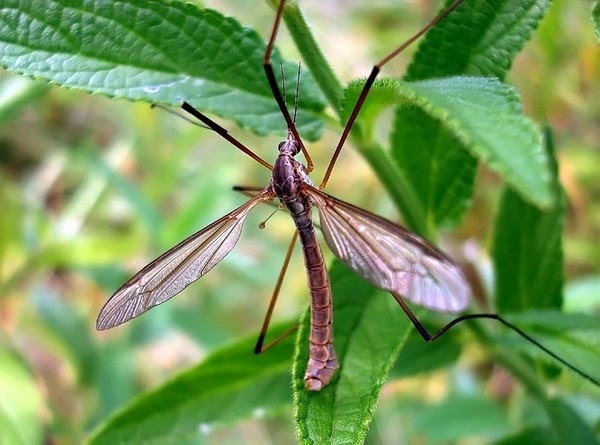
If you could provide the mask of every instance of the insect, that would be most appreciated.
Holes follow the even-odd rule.
[[[334,254],[355,272],[377,287],[391,293],[425,340],[433,341],[460,321],[470,318],[494,318],[510,327],[567,366],[572,367],[518,329],[495,314],[468,314],[457,318],[433,335],[428,333],[403,300],[437,311],[460,312],[466,309],[470,292],[468,283],[459,266],[426,240],[387,220],[331,196],[323,192],[342,149],[370,90],[383,66],[461,4],[464,0],[456,0],[418,33],[375,65],[350,115],[321,182],[317,187],[309,177],[312,167],[312,161],[300,137],[277,82],[271,63],[271,56],[285,2],[281,0],[264,59],[264,70],[274,97],[287,124],[288,135],[278,146],[279,155],[272,166],[231,136],[225,129],[187,103],[182,108],[272,172],[270,183],[244,204],[178,244],[147,265],[123,285],[103,307],[97,321],[97,329],[102,330],[117,326],[168,300],[216,266],[237,244],[246,216],[257,204],[278,199],[291,215],[296,227],[296,234],[302,245],[310,292],[311,320],[309,355],[304,381],[308,390],[318,391],[329,383],[338,366],[333,339],[332,294],[327,272],[312,220],[312,207],[317,206],[321,230],[327,244]],[[261,351],[266,326],[262,328],[256,350]],[[305,156],[306,166],[294,158],[300,153]]]

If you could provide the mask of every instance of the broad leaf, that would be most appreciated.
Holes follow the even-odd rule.
[[[424,110],[411,107],[400,107],[395,114],[391,138],[393,159],[413,187],[423,208],[423,212],[428,223],[433,228],[447,225],[451,226],[457,224],[470,204],[473,189],[476,166],[476,157],[466,150],[463,143],[451,131],[427,114]]]
[[[493,250],[494,264],[496,275],[496,306],[500,313],[516,312],[527,309],[561,308],[562,302],[562,287],[563,283],[562,260],[562,235],[564,206],[562,192],[558,183],[556,163],[554,159],[552,143],[548,133],[547,138],[547,154],[552,160],[554,205],[550,209],[543,211],[527,202],[510,189],[505,189],[495,227]]]
[[[469,175],[460,170],[451,170],[460,162],[464,165],[473,167],[472,162],[461,153],[453,154],[446,150],[454,148],[467,150],[500,174],[527,200],[538,205],[548,206],[552,199],[548,161],[533,123],[522,114],[518,97],[512,89],[496,80],[481,78],[456,77],[451,78],[405,83],[397,83],[388,79],[377,84],[366,102],[361,120],[361,131],[373,125],[372,119],[386,106],[397,104],[420,108],[420,114],[427,114],[443,126],[439,134],[435,133],[436,125],[422,127],[432,132],[429,138],[439,138],[431,142],[422,132],[421,137],[414,137],[406,125],[411,122],[395,125],[393,137],[393,155],[404,179],[409,181],[434,220],[439,221],[446,215],[452,215],[456,206],[464,207],[463,194],[452,193],[453,187],[443,186],[448,182],[461,182],[456,177],[463,178],[468,189],[470,181]],[[346,94],[346,103],[351,105],[360,92],[361,83],[352,83]],[[417,112],[408,111],[401,119],[412,120]],[[450,159],[450,166],[439,165],[446,159]],[[430,179],[435,174],[435,183]]]
[[[270,90],[262,69],[265,45],[255,31],[243,27],[236,20],[209,9],[201,10],[190,4],[173,1],[122,0],[107,2],[77,2],[77,6],[58,0],[37,0],[33,2],[6,0],[0,9],[0,65],[14,72],[46,80],[64,86],[115,97],[179,106],[185,100],[202,110],[235,120],[240,125],[260,134],[285,132],[285,124]],[[322,123],[311,116],[324,108],[322,97],[309,72],[304,72],[302,78],[300,109],[298,120],[299,131],[309,139],[315,139],[321,131]],[[294,97],[297,66],[292,63],[285,63],[288,97]],[[281,59],[276,52],[273,58],[274,67],[280,66]]]
[[[404,79],[410,81],[458,75],[493,77],[503,79],[510,68],[515,57],[532,35],[550,5],[550,0],[466,0],[455,11],[431,30],[421,42]]]
[[[549,0],[467,0],[432,29],[420,43],[404,79],[412,81],[460,75],[504,78],[516,56],[531,36],[549,5]],[[470,203],[476,172],[476,158],[482,159],[480,154],[466,152],[463,146],[441,121],[411,108],[400,108],[396,113],[392,138],[393,158],[406,176],[405,180],[419,197],[423,214],[431,232],[438,226],[457,224]],[[504,130],[493,135],[507,148],[507,153],[523,148],[504,140]],[[548,205],[547,196],[543,193],[536,196],[523,195],[537,205]],[[511,182],[511,177],[504,177],[521,193],[527,193],[528,185]],[[507,170],[497,166],[501,174],[510,173],[511,169]],[[545,187],[542,175],[541,188]]]
[[[583,421],[573,408],[564,401],[559,398],[555,398],[547,401],[545,405],[551,421],[552,430],[557,444],[565,444],[569,443],[576,444],[597,445],[599,442],[596,435],[592,429],[587,425]]]
[[[292,338],[288,337],[264,354],[255,355],[252,351],[257,337],[253,336],[216,352],[197,366],[182,373],[160,387],[141,396],[111,418],[94,434],[89,443],[93,445],[122,443],[167,444],[178,444],[201,434],[203,429],[212,429],[229,424],[243,418],[247,418],[258,412],[262,415],[271,413],[288,404],[290,399],[290,359],[292,352]],[[274,335],[285,330],[281,327],[273,329]]]
[[[297,351],[294,361],[294,378],[295,414],[299,438],[303,444],[337,443],[342,444],[362,444],[369,424],[373,416],[381,387],[385,383],[388,370],[395,360],[412,327],[407,318],[389,294],[376,290],[340,263],[335,261],[330,273],[334,297],[334,343],[340,367],[330,384],[318,392],[310,392],[304,389],[303,378],[308,358],[308,315],[304,320],[297,342]]]

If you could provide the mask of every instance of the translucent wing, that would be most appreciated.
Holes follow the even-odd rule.
[[[194,234],[166,252],[146,266],[130,279],[113,295],[100,312],[96,325],[98,331],[114,327],[140,315],[155,306],[164,302],[177,294],[190,284],[208,272],[228,254],[238,241],[245,219],[249,211],[261,201],[272,199],[271,193],[265,190],[230,213]]]
[[[314,188],[307,187],[307,191],[319,209],[321,227],[325,240],[334,254],[358,274],[379,288],[399,294],[414,303],[424,307],[440,311],[459,312],[465,309],[468,303],[469,287],[460,268],[442,253],[422,238],[389,221],[325,194]]]

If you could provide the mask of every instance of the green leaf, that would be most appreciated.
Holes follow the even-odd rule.
[[[170,381],[150,392],[144,394],[111,418],[95,432],[89,442],[93,445],[122,443],[167,444],[177,444],[200,435],[202,431],[216,428],[253,415],[264,415],[277,411],[290,402],[290,381],[289,370],[292,351],[292,338],[288,336],[267,352],[257,355],[251,353],[257,336],[252,336],[214,353],[197,366],[183,372]],[[273,335],[284,332],[290,325],[273,328]]]
[[[475,436],[493,437],[507,428],[507,422],[501,407],[496,403],[484,398],[472,397],[466,397],[462,395],[455,395],[449,397],[441,403],[423,409],[418,412],[415,421],[412,434],[419,439],[425,438],[424,443],[444,443],[454,441],[464,437]]]
[[[431,343],[425,342],[421,335],[415,330],[411,330],[408,338],[389,373],[389,378],[399,378],[416,375],[422,373],[431,372],[452,364],[458,360],[462,349],[457,330],[451,330],[447,332],[439,339]],[[421,320],[429,332],[437,332],[442,326],[438,323],[435,327],[431,327],[423,320]]]
[[[46,290],[33,293],[33,301],[40,315],[41,320],[68,351],[75,362],[79,371],[79,378],[84,382],[90,382],[96,366],[96,350],[92,339],[89,334],[87,319],[83,319],[73,306],[67,304],[55,294]]]
[[[596,2],[593,7],[591,16],[594,27],[594,31],[599,42],[600,40],[600,3]]]
[[[192,5],[173,1],[123,0],[111,2],[75,2],[70,6],[59,0],[39,0],[32,2],[7,0],[0,11],[0,64],[11,71],[46,80],[63,86],[116,97],[178,106],[185,100],[202,110],[229,118],[260,135],[285,132],[285,124],[266,81],[262,68],[265,46],[257,33],[239,24],[236,20],[209,9],[201,10]],[[324,106],[322,96],[309,72],[304,72],[302,80],[298,129],[308,139],[316,139],[322,130],[322,121],[311,116],[320,114]],[[296,78],[296,64],[285,63],[288,97],[294,97]],[[273,66],[279,66],[281,59],[276,52],[273,56]]]
[[[477,159],[464,149],[464,145],[451,131],[438,121],[431,119],[424,110],[410,107],[401,107],[396,111],[391,135],[392,157],[398,167],[404,174],[414,189],[422,206],[427,223],[431,229],[446,225],[451,226],[457,224],[470,203],[474,185]]]
[[[459,77],[419,82],[399,83],[387,79],[377,83],[365,104],[361,118],[361,130],[373,127],[373,119],[385,107],[395,103],[418,107],[420,111],[400,111],[392,136],[393,156],[401,182],[409,184],[409,196],[417,196],[427,215],[429,222],[440,222],[457,216],[457,207],[464,208],[466,197],[470,195],[472,180],[470,168],[455,170],[459,162],[474,166],[462,151],[468,150],[496,171],[526,199],[540,206],[547,206],[551,203],[550,176],[547,156],[541,146],[541,141],[533,123],[522,114],[519,100],[513,89],[494,79]],[[413,124],[417,116],[428,114],[444,127],[436,133],[436,125],[423,124],[423,130],[413,131],[409,124]],[[362,84],[353,82],[346,93],[345,103],[350,104],[358,97]],[[410,211],[410,204],[404,202],[403,215]]]
[[[43,442],[43,436],[39,417],[42,415],[42,398],[32,375],[20,361],[6,350],[1,350],[0,355],[0,392],[2,396],[0,404],[0,443],[15,445],[35,445]]]
[[[547,311],[531,310],[511,315],[505,317],[512,323],[518,326],[537,341],[558,355],[567,362],[586,373],[595,380],[600,381],[600,347],[600,320],[592,315],[582,314],[567,314],[556,311]],[[561,366],[558,362],[536,346],[517,338],[512,334],[508,334],[499,341],[504,344],[509,344],[514,348],[518,348],[532,357],[553,366]]]
[[[563,283],[562,260],[562,238],[564,201],[557,177],[557,167],[554,159],[552,142],[548,133],[547,142],[547,154],[552,159],[554,206],[550,209],[543,211],[526,202],[509,188],[505,190],[501,201],[499,213],[496,221],[493,248],[494,265],[496,274],[496,305],[500,313],[516,312],[531,308],[541,309],[548,308],[560,308],[562,304],[562,287]]]
[[[305,316],[297,342],[297,351],[294,361],[294,392],[295,418],[300,440],[303,444],[339,443],[350,444],[362,444],[374,412],[381,387],[385,383],[387,373],[407,338],[412,326],[402,311],[387,293],[376,290],[340,263],[336,261],[331,268],[330,274],[334,299],[334,323],[335,347],[340,367],[330,384],[317,393],[304,390],[303,378],[308,360],[308,339],[309,317]]]
[[[547,427],[531,427],[520,432],[495,442],[494,445],[526,445],[535,444],[558,445],[551,429]]]
[[[567,333],[570,331],[585,330],[600,330],[600,319],[593,315],[581,313],[566,313],[555,310],[528,310],[510,315],[510,321],[520,325],[526,325],[536,329]]]
[[[517,54],[531,37],[549,6],[551,0],[466,0],[456,10],[431,30],[421,42],[404,79],[409,81],[461,75],[504,78]]]
[[[343,90],[342,86],[334,74],[332,69],[316,41],[297,3],[295,2],[287,2],[284,12],[284,21],[289,32],[296,45],[296,47],[302,56],[304,62],[314,76],[316,81],[319,85],[321,90],[334,110],[338,111],[341,105]]]
[[[94,385],[98,394],[98,410],[95,421],[105,420],[107,416],[132,399],[137,394],[138,386],[136,380],[136,356],[132,352],[136,345],[128,335],[106,343],[99,349],[96,362]]]
[[[505,164],[506,159],[494,166],[496,156],[504,152],[509,156],[522,147],[504,139],[505,130],[496,125],[490,128],[500,150],[494,150],[494,157],[488,157],[485,152],[466,152],[463,145],[442,121],[411,108],[400,108],[396,113],[392,139],[393,157],[406,177],[401,180],[419,200],[421,207],[419,211],[409,210],[408,205],[402,202],[398,204],[404,216],[408,213],[407,224],[414,229],[418,229],[424,225],[411,221],[419,218],[419,214],[426,219],[426,231],[418,230],[431,237],[436,226],[451,226],[457,224],[470,203],[476,174],[476,157],[484,161],[489,160],[494,168],[525,197],[538,205],[548,205],[543,175],[538,187],[543,191],[528,194],[529,186],[518,178],[512,176],[512,167]],[[467,0],[447,17],[439,23],[422,39],[404,78],[408,81],[412,81],[460,75],[504,78],[514,59],[525,43],[531,36],[549,5],[549,0]],[[505,129],[511,124],[507,121],[502,123]],[[524,151],[531,150],[529,145],[523,147]],[[491,109],[488,117],[493,117],[494,113]],[[540,171],[534,167],[533,175]],[[520,131],[518,125],[513,131]]]
[[[559,398],[550,399],[546,404],[546,408],[551,420],[552,429],[557,443],[562,444],[567,444],[569,443],[576,444],[597,445],[599,442],[592,430],[569,405]]]

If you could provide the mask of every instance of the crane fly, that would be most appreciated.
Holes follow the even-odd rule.
[[[182,104],[183,109],[272,172],[270,183],[236,209],[181,242],[148,264],[124,284],[109,300],[102,309],[97,320],[97,330],[105,330],[129,321],[171,298],[215,267],[236,245],[249,212],[260,203],[279,200],[293,219],[296,231],[288,252],[288,258],[296,238],[300,239],[307,273],[311,312],[309,343],[309,358],[304,379],[306,389],[317,391],[329,383],[339,365],[333,343],[332,294],[329,278],[312,219],[312,206],[318,208],[320,227],[325,241],[333,254],[359,275],[378,288],[390,292],[426,341],[433,341],[459,322],[471,318],[491,318],[500,321],[570,368],[587,378],[592,379],[566,362],[510,323],[495,314],[469,314],[457,317],[433,335],[428,333],[405,303],[404,299],[425,308],[446,312],[461,312],[467,308],[470,290],[467,280],[458,265],[426,240],[402,227],[374,214],[335,198],[323,192],[337,159],[362,106],[381,68],[409,45],[461,4],[464,0],[456,0],[420,31],[374,66],[347,122],[320,185],[316,187],[308,176],[313,167],[311,159],[297,131],[294,119],[290,114],[271,65],[271,55],[285,3],[281,0],[265,54],[263,67],[273,95],[287,124],[288,131],[286,139],[278,144],[278,158],[272,166],[233,137],[222,127],[186,102]],[[276,288],[255,351],[260,352],[278,289]],[[295,158],[300,152],[305,156],[306,166]],[[287,262],[287,258],[277,286],[279,287]]]

